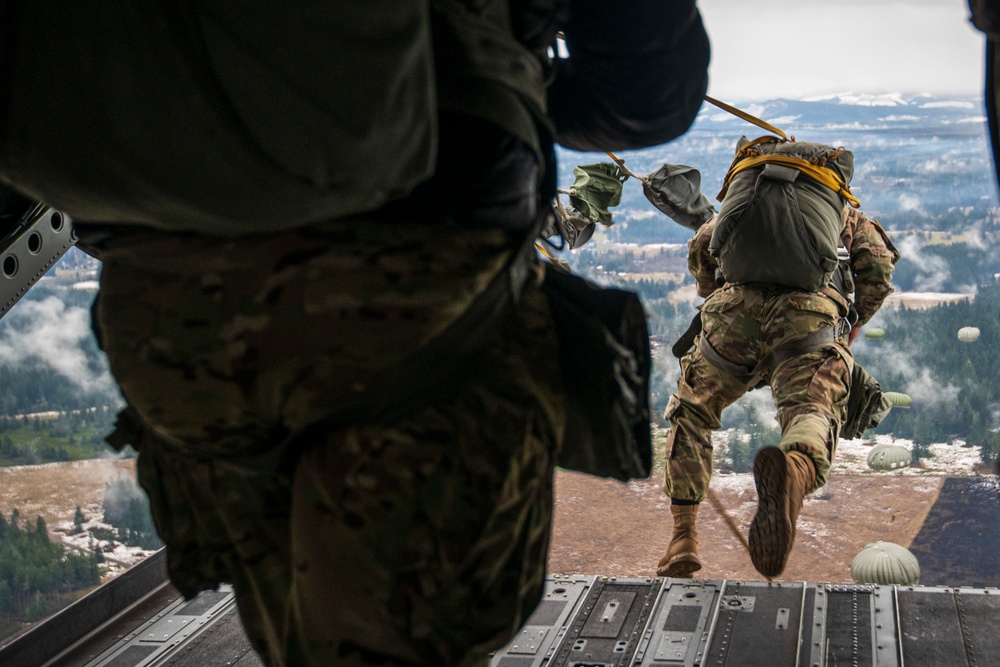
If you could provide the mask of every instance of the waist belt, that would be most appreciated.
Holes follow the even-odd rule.
[[[839,331],[838,326],[829,326],[817,330],[800,339],[786,343],[767,354],[752,368],[734,363],[725,358],[716,350],[702,333],[699,339],[699,346],[703,357],[712,365],[752,388],[756,388],[767,384],[765,377],[768,373],[792,358],[833,346]]]

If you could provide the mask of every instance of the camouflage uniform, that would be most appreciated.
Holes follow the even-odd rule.
[[[703,334],[710,345],[728,361],[752,370],[764,356],[821,328],[838,326],[848,313],[848,301],[831,286],[819,292],[799,292],[770,286],[729,284],[717,289],[714,273],[718,265],[708,249],[714,226],[711,220],[701,227],[689,243],[689,267],[695,278],[699,295],[707,298],[701,308]],[[829,347],[793,357],[762,375],[772,390],[782,434],[780,448],[786,452],[799,451],[810,457],[817,471],[813,491],[826,482],[846,408],[853,358],[843,335]],[[677,392],[670,398],[664,415],[672,425],[666,444],[667,464],[664,489],[668,496],[685,501],[701,502],[707,493],[712,473],[711,431],[720,427],[722,411],[752,387],[708,362],[697,345],[682,360]],[[893,289],[889,281],[898,254],[878,222],[848,206],[841,241],[850,252],[850,262],[855,285],[855,305],[859,326],[869,321]]]
[[[0,33],[0,118],[0,181],[73,217],[82,245],[98,249],[104,263],[94,325],[128,404],[110,441],[139,448],[139,474],[167,548],[170,577],[186,597],[230,581],[251,641],[269,665],[478,665],[520,626],[541,595],[552,502],[552,471],[566,416],[555,329],[536,263],[515,274],[503,267],[534,233],[539,205],[555,196],[554,142],[575,150],[620,150],[664,143],[687,131],[707,87],[708,40],[694,0],[642,0],[610,15],[601,3],[561,0],[432,0],[428,2],[296,2],[245,8],[224,0],[83,10],[67,19],[53,3],[5,3]],[[461,358],[434,342],[462,337],[467,320],[482,322]],[[547,53],[562,30],[573,57],[550,69]],[[509,280],[516,305],[501,310],[491,287]],[[60,27],[43,59],[30,55],[56,24]],[[380,409],[355,412],[359,395]],[[427,372],[413,373],[409,358],[422,358]],[[621,67],[641,57],[647,67]]]
[[[510,255],[510,232],[366,223],[330,223],[311,230],[227,243],[143,232],[125,234],[103,252],[102,288],[94,308],[98,331],[130,408],[114,438],[138,445],[140,480],[150,495],[158,530],[166,543],[171,579],[185,596],[233,582],[246,632],[271,665],[476,665],[522,624],[536,602],[543,580],[552,502],[552,469],[563,418],[556,348],[547,302],[539,292],[537,274],[526,286],[517,309],[501,323],[460,393],[397,422],[314,429],[376,376],[455,319]],[[291,465],[256,461],[252,455],[283,447],[290,450]]]

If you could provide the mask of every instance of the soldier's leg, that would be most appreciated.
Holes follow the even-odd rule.
[[[776,576],[782,572],[794,542],[796,524],[805,495],[826,483],[845,411],[850,384],[849,354],[830,349],[814,352],[789,361],[777,368],[772,377],[772,388],[782,429],[782,437],[778,448],[767,448],[759,452],[753,465],[758,494],[758,509],[751,525],[749,542],[752,561],[759,572],[767,576]]]
[[[330,237],[289,233],[276,242],[250,240],[233,244],[233,254],[196,247],[196,241],[140,236],[128,245],[107,249],[97,312],[98,329],[133,416],[157,432],[157,438],[137,438],[140,429],[121,429],[122,442],[138,445],[140,477],[150,496],[159,531],[167,544],[171,578],[188,597],[222,582],[233,583],[247,635],[269,665],[288,665],[285,646],[296,629],[291,624],[290,477],[246,472],[227,457],[251,459],[279,449],[287,434],[323,421],[362,383],[399,358],[466,306],[459,297],[473,298],[475,287],[496,272],[509,245],[508,234],[450,229],[444,239],[430,228],[367,224],[353,243],[350,224],[329,229]],[[539,357],[528,356],[534,367],[506,366],[502,384],[519,387],[541,374],[559,378],[556,348],[534,339]],[[515,457],[511,434],[527,440],[532,420],[547,412],[534,395],[519,395],[520,422],[517,430],[484,420],[484,436],[502,434],[510,455]],[[523,483],[543,487],[551,481],[551,455],[545,476],[526,462]],[[351,576],[336,558],[324,564],[340,581]],[[392,290],[401,273],[421,289]],[[371,300],[359,299],[357,294],[382,295],[377,314]],[[536,524],[535,542],[548,536],[548,524]],[[531,515],[541,521],[547,505],[539,501]],[[504,612],[510,633],[517,629],[509,607]],[[426,438],[437,443],[442,432],[431,429]],[[300,249],[309,260],[309,270],[297,260]],[[256,269],[261,267],[283,266],[277,274]],[[437,489],[427,488],[428,497],[437,498]],[[525,571],[536,563],[525,559]]]
[[[665,470],[664,491],[670,498],[697,503],[704,499],[711,479],[713,446],[711,439],[711,432],[721,427],[722,411],[747,391],[747,386],[706,362],[697,346],[681,359],[681,372],[676,393],[669,399],[664,416],[671,424],[666,446],[667,465]]]
[[[294,664],[331,665],[482,666],[488,654],[518,630],[538,600],[543,585],[552,503],[552,469],[563,417],[555,343],[545,299],[535,290],[524,297],[521,310],[485,355],[469,384],[456,398],[391,427],[353,427],[306,451],[295,478],[292,535],[294,558],[295,635],[288,650]]]
[[[707,363],[697,345],[692,352],[682,358],[677,392],[670,398],[664,416],[671,423],[667,440],[664,491],[671,499],[671,510],[674,526],[667,552],[658,564],[657,572],[658,576],[686,577],[701,568],[697,539],[696,522],[698,506],[707,493],[712,473],[712,431],[720,427],[722,410],[746,392],[747,386]]]
[[[846,408],[850,385],[851,369],[845,357],[850,358],[850,353],[835,348],[811,353],[790,361],[776,369],[772,381],[772,389],[782,432],[780,447],[784,452],[799,452],[807,456],[815,468],[815,480],[808,490],[810,492],[824,485],[828,479],[831,462],[835,452],[841,426],[846,416]]]

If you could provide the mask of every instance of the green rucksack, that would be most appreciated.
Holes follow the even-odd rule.
[[[737,146],[737,152],[719,197],[722,203],[710,244],[710,252],[717,258],[727,282],[769,284],[814,292],[829,283],[838,266],[838,248],[843,227],[845,200],[855,206],[860,205],[850,192],[849,183],[853,174],[853,155],[850,151],[814,143],[786,141],[773,137],[763,137],[750,142],[743,136]]]

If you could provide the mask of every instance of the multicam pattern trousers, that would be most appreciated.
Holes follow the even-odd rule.
[[[753,369],[762,358],[786,343],[798,340],[824,327],[836,326],[845,314],[834,300],[820,293],[799,292],[742,285],[727,285],[707,298],[701,310],[704,337],[721,356],[734,364]],[[802,451],[813,460],[817,473],[814,490],[826,483],[846,408],[853,358],[842,337],[828,348],[792,357],[764,375],[773,394],[782,435],[778,446],[785,451]],[[722,412],[752,387],[708,362],[697,346],[680,360],[682,372],[676,393],[670,398],[664,414],[671,426],[666,445],[667,464],[663,491],[671,498],[699,502],[705,498],[712,475],[712,454],[711,431],[720,428]]]
[[[269,665],[333,665],[478,666],[522,625],[542,593],[552,507],[552,471],[564,421],[557,348],[547,302],[531,277],[515,310],[499,323],[480,359],[448,397],[396,422],[323,428],[324,419],[373,378],[456,319],[510,256],[511,235],[498,231],[370,223],[334,223],[313,230],[224,244],[140,233],[124,237],[105,250],[101,290],[95,306],[95,326],[129,406],[115,438],[137,446],[140,481],[149,493],[157,526],[167,546],[170,576],[184,596],[232,582],[243,622],[252,643]],[[294,464],[287,469],[245,464],[281,444],[295,451]]]

